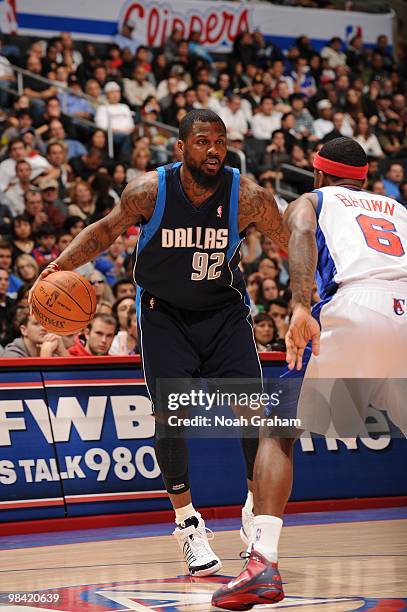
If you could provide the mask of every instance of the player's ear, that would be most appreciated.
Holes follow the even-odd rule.
[[[315,169],[314,170],[314,188],[318,189],[322,187],[323,185],[323,175],[322,171]]]
[[[179,151],[183,154],[184,150],[184,142],[182,140],[178,140],[177,143],[177,147]]]

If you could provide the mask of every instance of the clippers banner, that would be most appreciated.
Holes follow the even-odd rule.
[[[262,33],[284,49],[293,43],[298,36],[307,34],[317,49],[321,48],[332,36],[340,36],[344,41],[359,32],[368,45],[374,45],[379,34],[386,34],[392,45],[392,21],[395,13],[377,14],[330,10],[308,9],[280,6],[267,3],[190,0],[156,1],[119,0],[115,2],[101,2],[97,0],[72,0],[68,3],[58,0],[16,0],[18,33],[39,36],[53,36],[62,31],[71,32],[74,38],[109,42],[121,29],[124,22],[133,26],[132,36],[136,42],[151,47],[160,47],[174,28],[180,28],[187,39],[192,31],[200,30],[203,45],[210,51],[223,52],[231,51],[233,42],[240,31],[259,29]]]

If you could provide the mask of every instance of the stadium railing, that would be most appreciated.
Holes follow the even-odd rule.
[[[277,176],[275,180],[276,192],[280,195],[290,200],[298,198],[300,194],[291,190],[286,188],[284,181],[280,177],[280,173],[277,173]],[[289,164],[284,163],[279,166],[279,171],[284,173],[284,170],[290,171],[290,173],[305,177],[313,178],[314,174],[310,171],[299,168],[295,165]]]

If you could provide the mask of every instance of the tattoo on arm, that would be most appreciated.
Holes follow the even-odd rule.
[[[252,181],[242,177],[239,201],[239,231],[241,231],[254,222],[257,229],[284,249],[288,249],[289,232],[283,221],[274,197],[267,192]]]
[[[315,203],[314,196],[310,194],[306,194],[290,204],[285,215],[288,226],[291,232],[289,243],[289,261],[290,283],[292,294],[293,305],[299,304],[310,309],[312,292],[318,256],[316,239],[315,235],[316,231],[317,223],[316,215],[314,207]]]
[[[140,223],[143,219],[148,220],[153,213],[157,192],[157,172],[149,172],[141,177],[131,181],[123,192],[121,200],[107,216],[81,231],[56,260],[63,270],[72,270],[92,260],[111,245],[117,237],[127,230],[131,225]]]

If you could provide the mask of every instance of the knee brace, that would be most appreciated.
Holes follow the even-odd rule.
[[[243,437],[241,440],[242,448],[244,456],[246,468],[246,474],[248,480],[253,480],[254,467],[258,446],[258,437]]]
[[[178,436],[174,438],[174,432],[169,427],[156,422],[155,441],[155,452],[157,460],[167,492],[171,494],[179,494],[183,493],[189,489],[188,452],[187,444],[185,438],[177,432]]]

